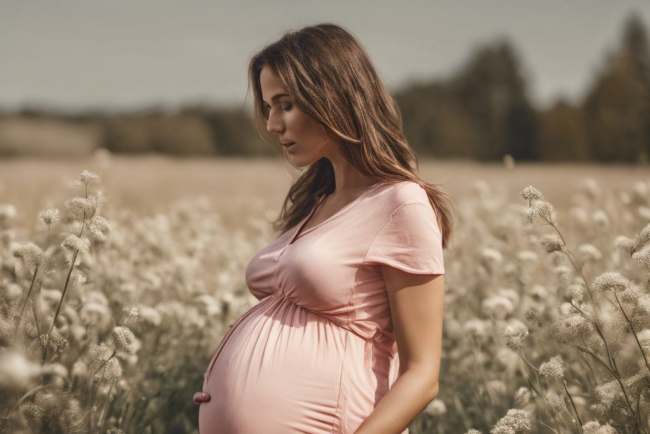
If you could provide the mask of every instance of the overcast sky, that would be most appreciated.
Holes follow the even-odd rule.
[[[328,21],[343,25],[362,42],[391,91],[410,79],[445,78],[466,59],[474,46],[506,36],[513,40],[521,55],[531,80],[531,97],[543,107],[562,93],[572,99],[580,96],[606,51],[617,45],[624,18],[635,11],[650,28],[650,0],[449,0],[403,1],[367,0],[237,0],[233,1],[159,0],[11,0],[0,0],[0,108],[17,108],[26,104],[73,110],[88,108],[131,109],[158,103],[171,107],[193,102],[241,106],[246,96],[246,68],[250,56],[267,44],[279,38],[283,32],[311,24]]]

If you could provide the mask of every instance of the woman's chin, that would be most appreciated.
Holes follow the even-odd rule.
[[[307,167],[319,160],[323,156],[314,156],[313,154],[308,156],[302,155],[296,150],[298,149],[292,149],[292,146],[287,153],[287,157],[290,162],[296,167],[302,168]]]

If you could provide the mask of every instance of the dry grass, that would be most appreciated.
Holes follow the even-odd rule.
[[[276,216],[295,171],[280,162],[238,160],[171,160],[163,157],[117,158],[107,167],[95,161],[6,160],[0,163],[0,350],[0,397],[0,433],[44,432],[55,434],[158,432],[197,432],[197,409],[190,399],[201,386],[205,369],[227,327],[258,301],[245,289],[244,270],[251,257],[271,240],[268,222]],[[494,434],[522,432],[582,432],[589,434],[647,432],[650,403],[650,183],[646,167],[518,165],[510,170],[500,165],[421,162],[420,170],[424,180],[441,184],[455,198],[457,226],[451,246],[445,252],[445,310],[440,394],[412,424],[412,434],[490,432]],[[63,202],[85,191],[67,186],[86,167],[100,175],[101,183],[89,192],[91,201]],[[36,220],[40,210],[60,208],[62,220],[50,230]],[[105,235],[95,233],[104,216],[118,225]],[[43,255],[51,259],[52,273],[37,270]],[[542,191],[545,200],[526,200],[521,195],[540,196],[529,184]],[[106,194],[107,202],[92,199],[97,187]],[[3,204],[16,205],[16,218]],[[89,239],[87,250],[76,235]],[[91,216],[74,210],[92,208]],[[185,201],[201,195],[209,200]]]
[[[33,224],[31,217],[50,203],[68,195],[66,180],[71,173],[79,173],[86,168],[94,169],[100,176],[111,206],[132,209],[136,214],[146,216],[162,212],[180,198],[204,196],[212,200],[226,222],[237,222],[242,215],[267,207],[278,212],[297,171],[279,160],[227,159],[176,159],[160,156],[125,157],[117,156],[108,170],[101,170],[89,159],[61,160],[8,159],[0,162],[0,203],[11,203],[17,207],[19,221],[29,225]],[[606,165],[542,164],[518,164],[510,171],[501,164],[483,164],[467,162],[436,162],[423,160],[419,163],[421,176],[428,182],[439,183],[459,203],[474,190],[476,181],[482,180],[494,188],[496,195],[513,198],[525,186],[531,184],[542,190],[560,210],[569,206],[570,186],[575,186],[589,176],[609,190],[618,191],[628,187],[635,181],[650,178],[650,168],[641,166]]]

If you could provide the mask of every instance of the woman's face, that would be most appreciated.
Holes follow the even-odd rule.
[[[298,167],[305,167],[325,156],[329,149],[328,137],[324,128],[310,117],[296,107],[281,82],[272,72],[269,67],[265,65],[260,74],[260,81],[262,92],[262,110],[267,118],[267,130],[270,134],[277,135],[281,142],[294,142],[292,146],[282,148],[288,153],[293,164]]]

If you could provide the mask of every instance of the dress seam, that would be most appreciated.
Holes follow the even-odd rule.
[[[369,253],[377,238],[387,224],[391,221],[394,216],[400,209],[406,205],[407,205],[419,202],[408,202],[410,203],[405,203],[398,206],[391,214],[387,220],[376,233],[368,247],[363,257],[361,265],[357,271],[355,275],[355,280],[353,288],[353,293],[356,287],[357,283],[358,274],[361,268],[366,265],[366,259]],[[383,328],[378,324],[380,334],[384,333],[383,332]],[[350,300],[351,300],[353,294],[352,293]],[[374,336],[372,340],[374,343]]]
[[[341,376],[339,382],[339,394],[337,398],[337,403],[334,417],[332,423],[332,433],[335,433],[337,416],[339,420],[338,423],[339,433],[341,426],[341,418],[339,414],[340,403],[341,397],[342,381],[345,364],[345,359],[348,339],[350,331],[350,319],[351,303],[357,286],[359,273],[365,262],[365,259],[375,239],[383,227],[382,227],[373,239],[365,253],[363,259],[361,266],[355,271],[355,278],[347,304],[346,315],[346,323],[347,323],[345,344],[343,354],[343,358],[341,372]],[[392,218],[392,215],[397,211],[396,209],[385,224]],[[370,340],[374,342],[374,337]]]
[[[420,204],[423,205],[421,202],[408,202],[399,205],[391,214],[386,221],[377,232],[373,238],[367,250],[363,257],[361,265],[357,271],[358,275],[358,272],[364,265],[368,265],[366,262],[367,257],[373,246],[377,238],[388,224],[390,223],[398,211],[404,207],[408,205]],[[388,369],[386,381],[387,383],[387,389],[390,390],[390,381],[393,365],[393,363],[391,362]],[[379,325],[379,333],[382,334],[384,329]],[[372,355],[374,354],[374,338],[372,339],[373,349]],[[354,287],[356,287],[356,275]]]
[[[277,280],[277,276],[279,271],[280,259],[286,249],[287,249],[288,245],[284,247],[283,247],[276,259],[275,267],[272,275],[272,279],[273,287],[277,290],[273,293],[278,293],[282,291],[279,288]]]
[[[332,434],[341,432],[342,419],[339,414],[339,410],[340,406],[342,390],[343,375],[345,368],[345,360],[347,347],[349,336],[350,331],[346,329],[346,333],[344,345],[343,356],[343,360],[341,366],[341,371],[339,380],[337,402],[332,423]]]

